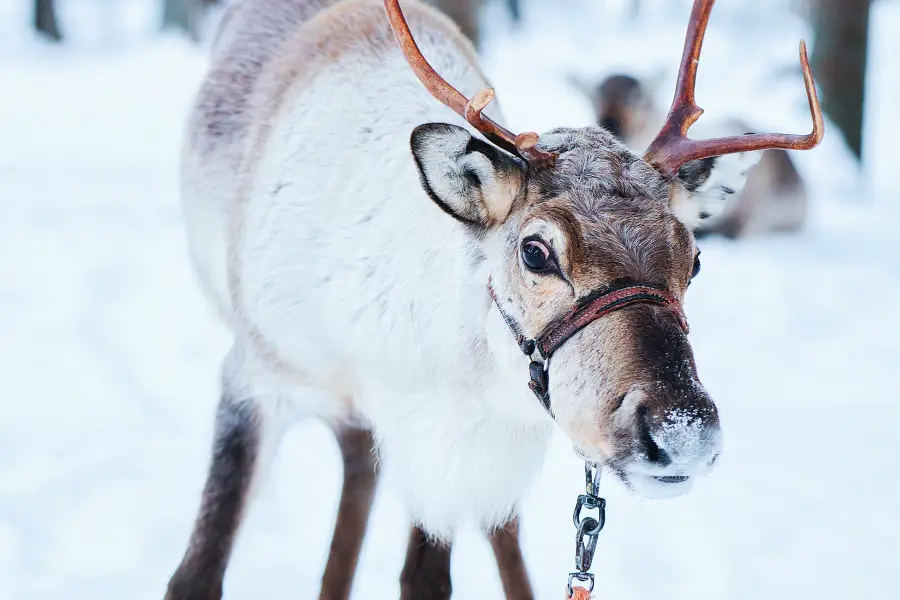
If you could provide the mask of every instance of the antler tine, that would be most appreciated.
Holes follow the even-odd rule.
[[[542,167],[552,165],[558,155],[539,150],[536,146],[539,136],[535,133],[514,134],[482,113],[483,109],[494,99],[494,90],[490,88],[483,89],[470,100],[461,93],[438,74],[423,56],[414,39],[399,4],[399,0],[384,0],[385,9],[392,29],[397,39],[403,54],[416,76],[428,91],[438,100],[463,117],[494,144],[511,153],[520,157],[533,167]]]
[[[818,145],[824,136],[824,121],[808,59],[805,41],[800,42],[800,59],[813,125],[812,133],[806,135],[788,134],[752,134],[705,140],[692,140],[687,137],[688,131],[704,111],[695,103],[694,89],[700,52],[710,14],[715,0],[695,0],[685,42],[673,103],[664,126],[648,148],[644,158],[666,177],[675,177],[680,166],[693,160],[753,150],[780,149],[809,150]]]

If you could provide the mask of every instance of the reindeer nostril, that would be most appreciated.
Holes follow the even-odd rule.
[[[666,451],[659,446],[653,439],[651,432],[653,424],[652,425],[650,410],[645,406],[639,406],[636,412],[638,421],[637,425],[640,444],[648,462],[662,466],[666,466],[671,463],[671,459]]]

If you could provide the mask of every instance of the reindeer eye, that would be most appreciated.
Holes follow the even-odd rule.
[[[701,269],[701,265],[699,256],[699,252],[695,258],[693,267],[691,275],[691,279],[694,279],[699,273]]]
[[[546,245],[539,241],[535,240],[528,240],[523,243],[521,253],[523,262],[530,271],[537,272],[542,272],[548,270],[552,265],[550,258],[550,252]]]

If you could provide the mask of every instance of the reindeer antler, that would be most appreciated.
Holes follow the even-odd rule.
[[[785,134],[752,134],[705,140],[692,140],[687,137],[688,130],[704,111],[695,103],[695,82],[701,47],[714,0],[695,0],[688,29],[673,103],[664,125],[647,150],[644,159],[666,177],[674,177],[680,166],[692,160],[746,151],[778,148],[783,149],[806,150],[812,149],[820,143],[824,134],[824,122],[808,60],[805,41],[800,42],[800,60],[813,123],[812,132],[807,135]]]
[[[490,88],[483,89],[469,100],[438,74],[424,58],[414,39],[397,0],[384,0],[384,4],[391,27],[395,34],[405,58],[419,80],[434,97],[464,118],[494,144],[507,151],[520,157],[533,167],[542,167],[552,165],[558,155],[539,150],[536,146],[539,139],[538,134],[529,132],[516,135],[483,114],[483,109],[494,99],[494,90]]]

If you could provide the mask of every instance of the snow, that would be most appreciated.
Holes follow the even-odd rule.
[[[0,426],[0,599],[158,600],[184,548],[205,472],[220,361],[229,337],[202,299],[189,268],[177,197],[176,174],[181,125],[205,63],[204,54],[176,36],[153,34],[154,13],[143,0],[125,3],[117,32],[87,31],[91,18],[66,1],[64,28],[84,24],[71,48],[53,49],[24,34],[28,2],[0,7],[0,159],[0,358],[4,388]],[[811,223],[802,234],[732,242],[703,240],[703,272],[692,287],[686,306],[700,375],[721,409],[727,449],[717,470],[682,499],[640,501],[609,478],[600,487],[610,504],[595,563],[600,599],[895,599],[900,536],[896,425],[900,418],[900,319],[900,259],[894,232],[900,201],[890,182],[900,119],[893,108],[900,85],[900,73],[892,63],[900,36],[900,4],[875,4],[865,169],[858,174],[833,127],[821,148],[796,157],[813,186]],[[632,22],[604,3],[575,0],[553,12],[527,1],[525,30],[517,33],[499,18],[485,58],[514,129],[586,124],[587,108],[564,82],[571,70],[594,75],[634,64],[649,73],[677,62],[688,3],[675,1]],[[336,447],[324,427],[311,422],[292,429],[245,525],[226,579],[226,598],[315,598],[336,507],[340,477]],[[809,126],[799,74],[770,75],[796,61],[796,39],[809,33],[779,2],[741,3],[722,0],[715,12],[698,84],[698,101],[713,115],[730,109],[778,130],[805,131]],[[560,434],[523,513],[524,547],[539,598],[559,599],[573,561],[572,510],[583,470]],[[406,539],[405,515],[389,480],[380,490],[356,581],[355,599],[395,598]],[[454,598],[495,598],[501,595],[489,548],[476,532],[461,534],[453,559]]]

